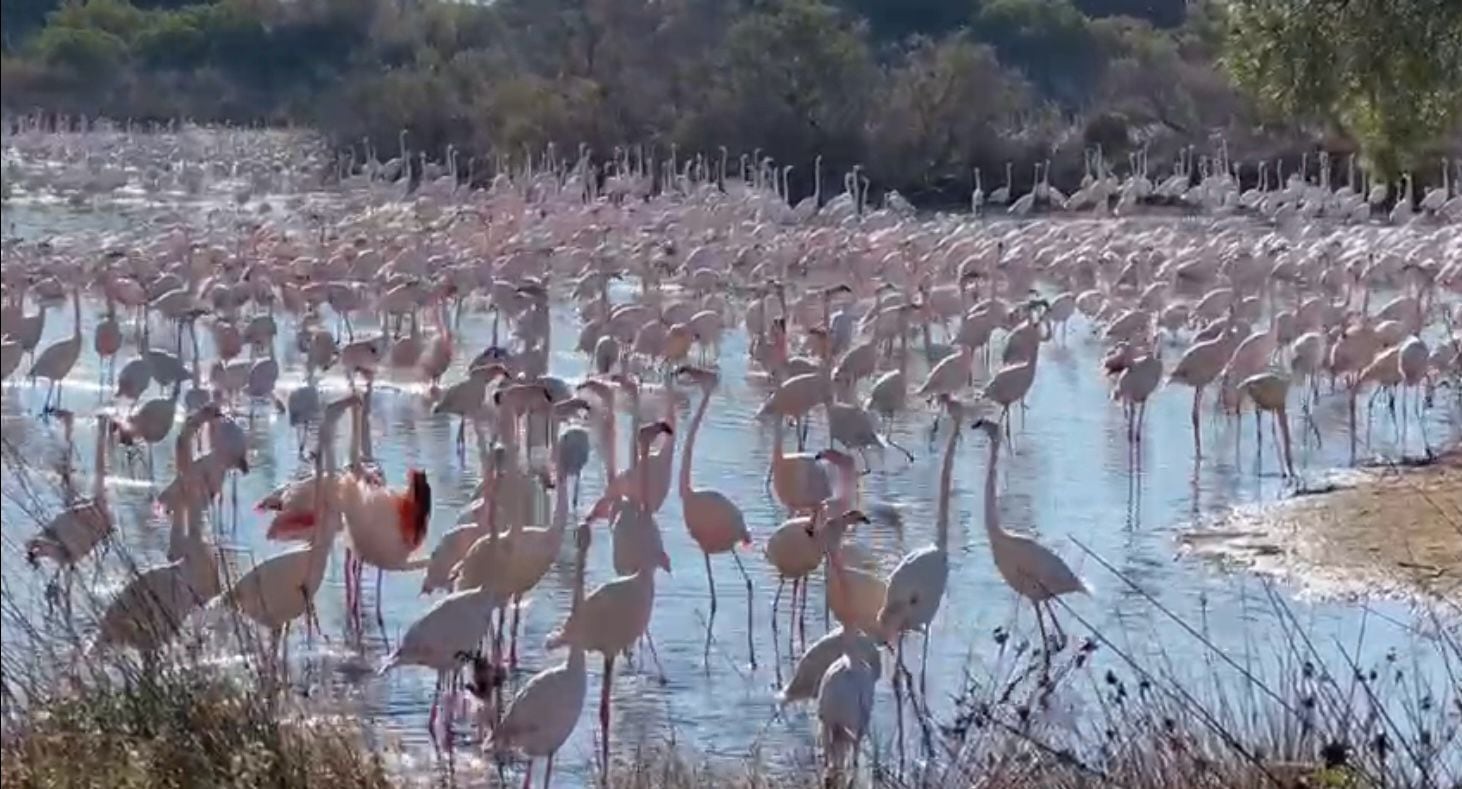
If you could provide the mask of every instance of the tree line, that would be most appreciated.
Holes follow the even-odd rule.
[[[1457,141],[1462,108],[1462,4],[1451,0],[700,0],[495,0],[489,3],[383,0],[6,0],[3,6],[3,102],[8,111],[48,110],[123,118],[309,124],[360,161],[368,148],[394,156],[402,128],[411,148],[440,161],[448,144],[481,162],[586,144],[597,158],[609,158],[617,145],[643,145],[659,153],[759,152],[795,169],[789,178],[798,193],[810,191],[813,158],[822,155],[829,184],[857,162],[874,182],[926,202],[953,202],[969,192],[973,168],[981,168],[987,191],[1003,183],[1006,162],[1015,163],[1015,192],[1029,188],[1035,164],[1049,161],[1052,182],[1080,181],[1095,146],[1122,172],[1143,148],[1162,173],[1185,148],[1211,154],[1222,143],[1253,179],[1257,159],[1298,155],[1319,146],[1336,153],[1361,152],[1386,176],[1421,166]]]

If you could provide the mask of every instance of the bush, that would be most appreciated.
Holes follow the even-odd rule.
[[[118,76],[128,56],[128,45],[116,35],[103,29],[51,26],[41,33],[34,43],[34,50],[39,62],[70,77],[80,84],[110,83]]]
[[[279,719],[281,711],[254,690],[201,669],[181,668],[145,673],[127,673],[121,680],[100,674],[71,690],[51,689],[9,719],[0,743],[0,774],[6,787],[67,787],[71,786],[146,787],[240,786],[322,786],[362,789],[390,786],[383,764],[364,750],[356,733],[331,725]]]
[[[966,194],[972,166],[981,165],[990,173],[1009,155],[1002,140],[1018,123],[1018,115],[1028,107],[1027,88],[1019,77],[1002,68],[990,46],[973,43],[967,36],[957,35],[936,43],[927,39],[917,42],[905,60],[889,73],[876,101],[881,110],[872,116],[869,128],[870,174],[882,181],[897,182],[913,172],[922,174],[924,188],[933,189],[956,182]]]
[[[141,31],[134,45],[134,50],[141,62],[151,68],[162,70],[178,70],[195,68],[202,63],[208,53],[208,40],[204,33],[186,16],[179,14],[162,14],[150,25]]]
[[[1042,92],[1069,107],[1083,106],[1089,93],[1102,77],[1103,63],[1099,46],[1086,17],[1067,0],[988,0],[974,19],[974,33],[980,40],[992,43],[1002,62],[1020,70]]]

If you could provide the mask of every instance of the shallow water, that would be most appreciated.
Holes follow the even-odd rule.
[[[1306,629],[1319,654],[1336,660],[1342,643],[1356,663],[1367,666],[1393,652],[1423,677],[1443,677],[1437,647],[1417,635],[1431,629],[1430,620],[1405,600],[1326,600],[1180,554],[1179,534],[1227,508],[1285,498],[1295,487],[1280,476],[1271,429],[1265,424],[1263,457],[1256,456],[1252,413],[1240,423],[1213,413],[1211,392],[1203,411],[1204,457],[1195,463],[1189,423],[1190,389],[1161,388],[1148,406],[1142,441],[1134,453],[1127,442],[1124,418],[1100,370],[1101,344],[1079,315],[1062,338],[1045,346],[1026,412],[1014,414],[1011,450],[1002,453],[999,508],[1004,526],[1033,533],[1058,551],[1096,590],[1058,609],[1074,640],[1098,633],[1139,662],[1182,677],[1207,678],[1213,649],[1262,665],[1286,659],[1287,616]],[[722,383],[699,440],[694,481],[724,491],[741,507],[757,545],[745,563],[754,578],[756,669],[750,668],[746,648],[745,592],[731,560],[714,559],[720,605],[710,666],[701,663],[708,597],[701,556],[685,530],[674,490],[658,515],[674,574],[659,576],[652,629],[668,682],[663,684],[641,654],[615,677],[615,739],[620,745],[673,738],[709,754],[736,757],[756,747],[780,759],[813,747],[814,729],[805,712],[774,716],[775,661],[769,614],[776,579],[759,548],[783,517],[763,487],[772,431],[752,417],[766,389],[747,373],[747,338],[739,328],[726,334],[719,360]],[[951,578],[929,645],[927,696],[936,719],[947,718],[968,668],[997,662],[996,627],[1015,628],[1022,638],[1035,634],[1033,619],[995,573],[981,521],[985,442],[967,439],[958,446],[954,477]],[[434,674],[409,667],[378,679],[372,671],[401,631],[426,607],[417,573],[387,575],[379,601],[384,627],[367,626],[362,641],[347,639],[338,551],[319,599],[327,641],[308,643],[299,635],[291,653],[348,694],[357,712],[375,719],[410,750],[424,747]],[[455,420],[433,415],[421,385],[393,385],[388,376],[377,388],[372,412],[375,456],[395,485],[410,467],[429,471],[434,505],[429,545],[454,524],[480,475],[475,460],[458,461],[454,446]],[[932,413],[917,411],[899,418],[894,435],[917,456],[911,465],[890,450],[863,480],[864,507],[876,516],[856,537],[889,570],[903,554],[932,540],[940,457],[927,435]],[[280,549],[263,538],[264,519],[248,505],[299,470],[295,436],[284,417],[261,405],[250,423],[252,471],[237,482],[238,523],[213,523],[216,540],[243,565]],[[107,479],[125,541],[143,556],[161,558],[167,525],[152,509],[145,462],[113,452]],[[65,405],[77,412],[74,456],[80,488],[90,489],[95,410],[109,406],[90,341],[97,305],[87,304],[83,357],[63,387]],[[33,462],[53,461],[64,451],[61,425],[36,417],[46,390],[17,378],[3,388],[4,435]],[[1344,396],[1326,394],[1313,413],[1323,445],[1295,418],[1296,464],[1307,483],[1351,462]],[[524,621],[522,676],[562,657],[544,655],[542,638],[567,612],[573,573],[568,549],[537,589]],[[80,215],[58,206],[10,207],[4,220],[25,234],[120,225],[127,219],[101,210]],[[3,572],[10,590],[39,587],[17,548],[33,528],[6,495]],[[582,375],[586,360],[570,350],[578,329],[571,306],[557,302],[551,372],[572,381]],[[591,660],[591,695],[573,739],[557,763],[571,773],[592,764],[598,663]],[[1402,447],[1381,404],[1361,455],[1395,458],[1422,450],[1414,422]],[[478,308],[463,313],[451,382],[491,334],[491,318]],[[1427,420],[1432,445],[1456,444],[1460,431],[1448,397],[1439,397]],[[275,343],[283,369],[281,394],[304,373],[286,320]],[[591,557],[589,584],[611,578],[607,531],[599,531]],[[875,739],[886,745],[893,736],[891,690],[881,682]],[[69,310],[62,306],[49,313],[41,346],[71,332]],[[822,633],[820,572],[810,594],[809,639]],[[597,453],[586,470],[583,499],[590,501],[602,484]],[[154,480],[171,479],[171,445],[156,447]],[[686,425],[696,396],[677,396],[678,425]],[[782,674],[789,665],[785,597],[780,646]],[[809,447],[825,443],[822,421],[815,418]],[[327,375],[321,388],[343,391],[344,379]],[[173,342],[167,329],[154,326],[155,343]],[[129,327],[121,360],[136,353]],[[366,612],[377,604],[368,574]],[[1182,349],[1171,345],[1164,353],[1170,365]],[[616,301],[636,285],[622,283]]]

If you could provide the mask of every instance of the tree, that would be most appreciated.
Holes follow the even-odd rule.
[[[944,182],[968,183],[971,166],[1004,161],[1003,137],[1016,123],[1016,115],[1026,108],[1025,86],[1020,79],[1000,66],[991,47],[971,42],[965,35],[954,35],[938,42],[926,39],[917,41],[905,61],[889,73],[879,94],[878,110],[869,121],[870,175],[883,182],[906,180],[910,174],[920,174],[927,188],[937,188]]]
[[[1102,57],[1088,20],[1069,0],[988,0],[975,17],[974,30],[977,38],[994,46],[1001,62],[1019,69],[1043,93],[1068,106],[1079,106],[1085,103],[1092,88],[1101,78]]]
[[[115,34],[102,30],[52,26],[45,29],[32,43],[40,61],[72,79],[75,84],[98,88],[110,83],[118,75],[127,55],[127,44]]]
[[[873,37],[882,41],[898,41],[915,34],[936,35],[956,29],[968,22],[971,5],[970,0],[840,0],[837,4],[866,19]]]
[[[1077,7],[1086,15],[1093,18],[1125,16],[1144,20],[1157,27],[1166,28],[1174,28],[1184,23],[1189,0],[1076,0]]]
[[[1421,165],[1420,156],[1462,119],[1462,4],[1454,0],[1232,0],[1228,6],[1225,64],[1235,80],[1271,112],[1327,126],[1356,139],[1369,162],[1384,178]]]
[[[728,100],[719,109],[728,113],[727,124],[733,138],[747,145],[775,148],[783,158],[802,164],[821,152],[833,163],[849,163],[859,155],[867,88],[876,73],[863,34],[839,10],[814,0],[781,0],[741,17],[727,32],[723,85]]]
[[[7,52],[17,49],[34,33],[38,31],[45,25],[46,17],[60,6],[59,0],[4,0],[0,5],[0,38]]]

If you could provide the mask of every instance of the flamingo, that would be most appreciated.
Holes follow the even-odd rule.
[[[613,561],[616,572],[629,576],[644,564],[653,564],[669,572],[670,560],[664,548],[662,536],[651,512],[641,504],[648,496],[646,477],[641,476],[641,496],[638,500],[620,497],[602,499],[589,516],[592,521],[612,514],[611,524]],[[650,447],[660,435],[672,435],[672,428],[664,421],[642,426],[636,433],[635,465],[643,463],[649,452]],[[627,473],[633,475],[633,464]]]
[[[149,331],[144,324],[139,356],[128,361],[117,375],[115,397],[135,401],[146,391],[153,379],[151,364],[148,354]]]
[[[551,786],[553,759],[576,727],[587,693],[587,677],[584,645],[575,642],[569,644],[569,653],[565,662],[542,671],[530,678],[510,703],[503,718],[492,731],[491,739],[483,746],[490,751],[516,747],[529,757],[523,787],[531,786],[533,758],[545,759],[544,787]],[[585,580],[587,557],[591,542],[591,527],[586,523],[576,528],[576,547],[577,555],[570,621],[585,604]],[[609,680],[606,672],[606,687]]]
[[[71,579],[76,564],[111,535],[114,525],[114,517],[108,504],[105,491],[106,458],[106,441],[109,431],[110,419],[106,414],[96,416],[96,445],[95,449],[93,491],[90,499],[73,503],[52,518],[40,533],[26,541],[26,557],[31,566],[37,566],[42,558],[52,561],[66,577],[66,594],[69,601]]]
[[[22,343],[6,333],[0,340],[0,381],[8,380],[10,376],[18,367],[25,353],[25,349]]]
[[[777,499],[794,514],[812,509],[831,495],[831,487],[826,474],[820,466],[814,453],[785,454],[783,443],[785,420],[779,416],[774,419],[773,454],[769,471],[773,490]]]
[[[108,298],[105,315],[95,328],[93,338],[93,348],[101,362],[99,368],[103,370],[115,370],[115,356],[121,347],[123,338],[121,327],[116,315],[115,303]]]
[[[828,606],[833,616],[846,627],[866,633],[880,641],[887,640],[877,620],[887,596],[887,588],[884,579],[872,572],[849,565],[843,550],[842,541],[847,529],[856,524],[868,524],[868,518],[860,510],[852,510],[828,519],[823,528],[825,533],[822,546],[827,559],[826,592]]]
[[[435,669],[437,678],[427,724],[429,734],[434,738],[444,685],[453,685],[461,665],[473,655],[489,631],[491,611],[502,603],[490,589],[474,588],[453,593],[437,601],[410,624],[397,645],[378,668],[378,674],[383,675],[399,666],[414,665]],[[447,730],[450,736],[450,706]]]
[[[1169,384],[1178,383],[1192,386],[1194,390],[1191,419],[1195,450],[1195,457],[1201,457],[1202,442],[1199,427],[1199,412],[1204,388],[1215,380],[1224,369],[1233,353],[1236,341],[1233,334],[1226,331],[1218,337],[1198,342],[1191,346],[1180,358],[1168,379]]]
[[[777,695],[777,700],[784,705],[815,698],[823,676],[834,661],[845,653],[848,647],[845,636],[846,628],[840,625],[829,631],[806,648],[795,664],[792,675]],[[864,633],[853,631],[854,648],[873,670],[875,681],[881,676],[881,660],[877,644]]]
[[[309,545],[277,554],[255,565],[210,604],[231,607],[270,631],[272,655],[283,645],[287,651],[287,641],[281,644],[293,620],[305,615],[308,627],[315,619],[314,598],[323,580],[330,553],[341,524],[337,495],[331,482],[316,484],[312,517],[315,527]],[[347,410],[358,409],[361,401],[359,394],[351,394],[326,405],[320,430],[315,465],[315,478],[324,482],[328,473],[334,474],[333,449],[334,434],[340,418]]]
[[[601,585],[588,595],[557,630],[550,635],[546,643],[548,650],[563,646],[601,653],[604,663],[599,710],[601,769],[606,776],[609,766],[611,707],[611,691],[615,658],[648,633],[655,598],[654,575],[657,564],[645,561],[631,574],[616,578]]]
[[[1295,476],[1292,457],[1290,432],[1286,410],[1286,404],[1290,382],[1287,377],[1271,372],[1266,372],[1250,376],[1240,383],[1239,387],[1254,403],[1256,407],[1255,417],[1258,434],[1262,437],[1262,429],[1259,425],[1260,411],[1267,411],[1272,414],[1281,437],[1283,453],[1282,460],[1287,475],[1292,478]]]
[[[756,665],[753,641],[752,602],[753,585],[735,547],[750,545],[751,539],[742,512],[725,494],[711,489],[697,489],[692,486],[692,470],[696,439],[719,379],[716,372],[684,365],[676,372],[680,378],[701,388],[702,396],[687,433],[679,473],[679,495],[681,500],[683,520],[691,536],[703,553],[710,596],[710,609],[703,658],[708,666],[712,629],[717,609],[717,600],[711,561],[712,554],[730,553],[744,579],[748,597],[748,618],[747,637],[752,667]]]
[[[858,649],[857,632],[846,628],[841,634],[843,653],[830,665],[819,682],[817,700],[820,731],[819,737],[829,775],[840,769],[847,753],[851,754],[851,772],[856,774],[860,746],[871,717],[877,673],[862,651]]]
[[[43,349],[36,358],[28,374],[29,378],[43,377],[48,379],[48,388],[43,413],[50,413],[61,406],[61,384],[78,361],[82,343],[80,290],[76,289],[72,291],[73,313],[73,336],[55,342]],[[55,403],[50,402],[54,393]]]
[[[424,541],[428,531],[432,494],[426,471],[411,468],[408,472],[406,488],[398,492],[382,485],[370,475],[351,470],[336,482],[339,510],[345,529],[347,546],[358,564],[353,578],[356,589],[351,594],[357,609],[360,602],[360,563],[369,564],[377,568],[376,616],[381,617],[381,584],[385,570],[402,571],[420,569],[426,566],[427,559],[412,556]],[[357,431],[363,438],[370,435],[369,415],[372,393],[369,385],[356,412]]]
[[[1141,441],[1141,428],[1145,414],[1147,400],[1161,382],[1163,369],[1159,351],[1140,356],[1126,365],[1119,374],[1112,398],[1121,400],[1128,420],[1128,434],[1129,440]]]
[[[187,616],[218,593],[217,561],[200,534],[201,510],[191,506],[177,506],[172,509],[172,529],[169,554],[172,562],[140,572],[109,603],[99,622],[91,650],[124,644],[146,655],[151,655],[170,641]],[[187,480],[192,462],[192,446],[196,433],[206,422],[220,416],[217,407],[211,404],[189,415],[178,432],[176,455],[180,479]]]
[[[994,563],[1002,579],[1018,594],[1030,601],[1035,609],[1042,636],[1042,652],[1049,669],[1050,653],[1043,613],[1050,618],[1059,638],[1064,641],[1064,636],[1050,603],[1055,597],[1075,592],[1090,593],[1088,585],[1072,572],[1059,556],[1030,537],[1009,532],[999,524],[996,481],[1001,433],[999,425],[984,419],[977,419],[972,428],[985,432],[990,444],[990,459],[985,482],[984,518]]]
[[[954,457],[964,418],[964,406],[958,401],[947,398],[946,405],[952,424],[941,468],[935,539],[933,545],[914,550],[904,557],[889,576],[884,602],[877,615],[879,631],[887,636],[898,635],[897,656],[901,665],[903,634],[911,630],[924,633],[924,647],[921,671],[921,687],[927,664],[928,629],[942,602],[949,575],[948,538]]]

